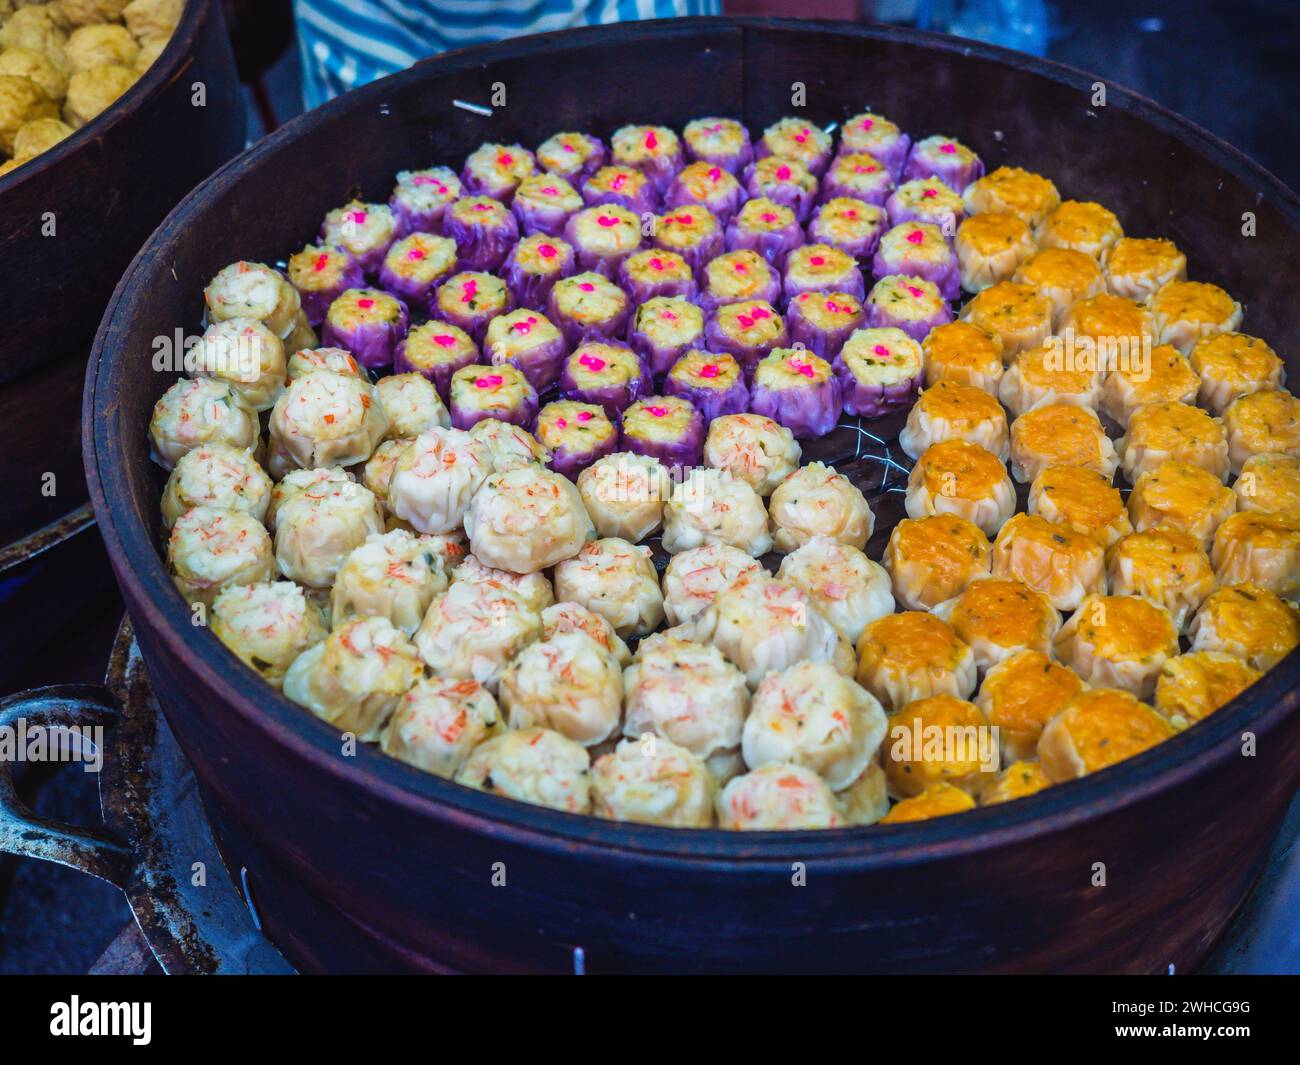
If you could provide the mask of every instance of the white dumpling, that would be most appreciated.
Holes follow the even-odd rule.
[[[383,736],[382,749],[389,755],[429,773],[448,779],[455,776],[478,744],[504,731],[505,726],[496,701],[488,690],[472,680],[452,680],[436,677],[420,679],[399,701]]]
[[[586,543],[576,556],[556,565],[554,572],[556,593],[559,599],[578,603],[604,617],[621,637],[644,635],[655,630],[664,619],[663,597],[648,548],[615,538],[604,538]]]
[[[487,565],[521,574],[534,573],[574,556],[595,531],[575,486],[566,477],[539,466],[526,466],[490,476],[474,496],[464,516],[464,525],[474,555]]]
[[[714,779],[705,762],[692,752],[660,737],[652,736],[638,740],[624,739],[614,750],[599,757],[592,767],[593,811],[596,816],[608,819],[683,828],[707,828],[713,824],[716,787]]]
[[[457,429],[434,428],[421,433],[399,457],[389,483],[388,508],[395,516],[410,523],[418,532],[448,534],[462,525],[472,498],[493,471],[491,456],[488,446]]]
[[[750,485],[760,496],[766,497],[791,473],[799,467],[801,449],[792,432],[772,419],[762,415],[748,414],[718,416],[710,424],[703,455],[705,466],[725,470]]]
[[[719,594],[712,605],[691,623],[697,639],[714,645],[743,672],[750,689],[755,688],[768,671],[783,669],[800,661],[835,662],[839,654],[840,636],[832,625],[817,611],[807,593],[792,584],[773,579],[761,581],[744,581]]]
[[[718,795],[716,806],[720,827],[733,830],[787,830],[836,828],[845,823],[829,785],[813,771],[799,766],[766,765],[731,780]]]
[[[175,585],[189,602],[211,605],[217,594],[226,587],[270,581],[274,575],[275,565],[270,536],[258,520],[245,512],[199,505],[182,514],[173,526],[167,545],[167,563]]]
[[[450,576],[452,581],[489,581],[504,585],[518,595],[531,610],[539,614],[555,602],[555,594],[551,583],[544,573],[518,574],[488,566],[472,554],[466,554],[452,568]]]
[[[167,390],[154,406],[150,422],[151,458],[165,469],[171,470],[184,454],[197,447],[213,443],[224,443],[240,449],[252,450],[259,443],[260,429],[257,414],[227,382],[212,378],[180,379]]]
[[[674,742],[702,758],[738,749],[750,698],[742,675],[717,648],[667,636],[648,647],[644,644],[623,677],[625,708],[623,735],[634,738],[649,733]]]
[[[826,537],[816,536],[783,559],[777,577],[804,590],[820,613],[849,641],[855,645],[863,630],[870,622],[893,612],[895,606],[889,575],[883,567],[870,559],[860,550]]]
[[[493,580],[455,581],[431,604],[415,637],[415,643],[422,659],[437,674],[444,677],[476,680],[495,692],[506,663],[526,645],[541,635],[541,621],[538,612],[532,609],[509,587]]]
[[[347,556],[371,535],[384,532],[383,520],[376,500],[370,491],[356,482],[330,480],[295,493],[282,503],[275,516],[275,558],[280,571],[286,577],[314,588],[329,589]]]
[[[274,477],[282,477],[291,469],[329,466],[347,466],[367,461],[387,431],[388,423],[372,385],[359,377],[327,371],[319,371],[296,379],[276,401],[269,420],[268,468]]]
[[[505,472],[522,466],[545,465],[550,461],[550,451],[524,428],[498,418],[489,417],[477,421],[469,430],[470,436],[488,445],[495,472]]]
[[[304,469],[291,471],[272,488],[269,502],[264,518],[267,527],[274,533],[279,511],[290,498],[304,491],[313,490],[318,494],[330,490],[332,486],[356,480],[352,475],[340,467],[325,467],[311,470]]]
[[[448,581],[439,558],[411,532],[399,529],[385,533],[372,535],[348,554],[336,576],[331,595],[331,621],[336,626],[354,617],[384,616],[410,637],[417,630],[432,599],[446,588]]]
[[[199,446],[184,454],[173,468],[163,492],[161,510],[164,527],[170,528],[181,514],[192,507],[202,505],[242,511],[261,521],[265,518],[273,489],[272,481],[250,451],[219,442]]]
[[[590,757],[586,749],[554,731],[540,727],[521,730],[511,730],[487,740],[475,748],[456,777],[457,783],[517,800],[573,813],[588,813],[591,809]]]
[[[209,321],[219,322],[234,318],[251,318],[261,322],[278,337],[285,338],[294,331],[301,309],[301,300],[297,289],[279,272],[264,264],[242,261],[227,265],[214,276],[203,292]]]
[[[664,608],[669,625],[678,625],[692,620],[712,604],[718,593],[728,588],[747,575],[767,575],[761,563],[745,552],[726,544],[709,544],[678,553],[671,558],[663,576]]]
[[[767,675],[755,691],[742,736],[742,754],[750,769],[773,764],[799,765],[817,772],[834,791],[851,786],[875,756],[886,733],[886,716],[878,701],[862,687],[841,674],[829,663],[804,662]]]
[[[588,748],[608,739],[618,728],[622,706],[622,675],[616,660],[584,632],[573,631],[527,645],[507,666],[500,681],[499,698],[510,728],[547,727]]]
[[[279,582],[229,586],[217,595],[213,603],[210,623],[213,632],[225,646],[276,689],[281,688],[286,670],[300,654],[326,637],[328,633],[322,610],[304,594],[303,588],[291,582]]]
[[[260,322],[247,318],[234,318],[211,324],[191,350],[186,353],[187,365],[192,365],[195,377],[209,377],[225,381],[254,411],[270,410],[284,390],[287,370],[282,340]]]
[[[772,540],[768,530],[768,516],[760,496],[747,482],[725,470],[715,469],[694,469],[684,481],[676,485],[665,509],[665,527],[662,540],[664,550],[672,554],[709,544],[725,544],[739,549],[757,558],[771,550]]]
[[[561,601],[545,607],[541,612],[542,638],[548,640],[559,634],[577,631],[585,633],[618,662],[625,669],[632,661],[631,652],[607,619],[582,605],[571,601]]]
[[[335,629],[325,640],[304,652],[292,663],[284,679],[284,695],[335,727],[367,741],[376,740],[402,696],[414,685],[424,672],[411,642],[385,618],[359,618]]]
[[[385,376],[374,385],[375,393],[387,421],[389,434],[396,439],[414,438],[429,428],[450,426],[450,416],[433,384],[418,372]]]
[[[661,527],[665,504],[672,491],[672,483],[667,469],[655,457],[628,452],[619,452],[601,458],[580,473],[577,486],[599,536],[620,538],[638,544]]]
[[[874,529],[874,516],[862,492],[844,475],[818,461],[803,467],[788,477],[773,492],[769,505],[775,548],[783,552],[792,552],[816,536],[825,536],[862,551]]]

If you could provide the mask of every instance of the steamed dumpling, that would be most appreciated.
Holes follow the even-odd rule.
[[[765,554],[773,545],[768,530],[768,514],[758,493],[744,480],[722,469],[694,469],[686,479],[675,487],[666,508],[665,528],[661,544],[670,555],[707,544],[723,544],[738,548],[755,557]]]
[[[862,551],[874,528],[874,516],[862,492],[844,475],[818,461],[803,467],[785,479],[773,493],[769,503],[774,545],[778,551],[792,552],[816,536],[824,536]]]
[[[399,701],[424,672],[411,642],[384,617],[359,618],[335,629],[327,639],[304,652],[291,665],[284,679],[284,694],[340,730],[356,734],[362,740],[376,740]]]
[[[510,728],[547,727],[588,748],[608,739],[618,728],[622,706],[622,676],[616,660],[583,631],[565,632],[527,646],[507,666],[501,678],[499,698]]]
[[[742,750],[746,764],[752,768],[773,764],[798,764],[818,772],[834,791],[846,788],[855,781],[875,755],[886,733],[886,716],[877,699],[827,663],[802,662],[766,676],[754,694],[742,737]]]
[[[585,544],[578,553],[555,567],[556,592],[560,599],[581,604],[606,619],[621,637],[645,635],[657,628],[664,618],[663,598],[648,549],[614,538],[605,538]]]
[[[522,574],[533,573],[574,556],[595,531],[577,489],[566,477],[538,466],[525,466],[490,476],[474,496],[464,516],[464,522],[474,555],[488,565]]]
[[[458,429],[432,428],[418,436],[398,459],[389,483],[388,508],[397,517],[409,522],[416,530],[426,533],[449,533],[462,525],[472,498],[493,471],[491,455],[487,445]],[[315,374],[305,380],[321,376]]]
[[[415,644],[423,661],[439,676],[475,680],[495,692],[508,660],[541,635],[541,618],[513,590],[498,581],[456,581],[432,603],[415,637]]]

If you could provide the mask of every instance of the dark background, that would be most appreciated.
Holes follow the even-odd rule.
[[[1300,139],[1296,118],[1300,105],[1300,0],[1244,0],[1236,3],[1090,0],[1047,4],[1046,55],[1099,75],[1103,80],[1135,89],[1198,123],[1263,164],[1293,188],[1300,188]],[[50,865],[0,857],[0,973],[84,973],[131,916],[118,891],[80,874]],[[267,17],[282,4],[260,0],[229,4],[241,70],[248,76],[249,139],[261,136],[268,122],[285,120],[301,110],[297,56],[293,44],[283,48],[285,21]],[[88,610],[84,626],[42,653],[32,654],[19,670],[21,686],[100,679],[122,607],[111,594]],[[962,0],[928,3],[923,0],[726,0],[727,13],[842,18],[878,14],[909,22],[928,17],[930,28],[945,28],[945,14]],[[19,788],[41,814],[83,824],[97,819],[96,778],[75,769],[53,772],[39,765],[19,774]],[[1279,857],[1294,843],[1295,810],[1277,852]]]

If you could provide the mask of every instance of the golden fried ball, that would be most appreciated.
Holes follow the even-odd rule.
[[[66,94],[68,82],[68,72],[61,64],[57,63],[46,53],[19,46],[7,48],[0,54],[0,74],[15,75],[26,77],[36,83],[54,100],[62,100]]]
[[[134,67],[137,75],[143,75],[153,64],[169,44],[169,37],[157,37],[145,41],[140,47]]]
[[[58,106],[40,86],[28,78],[15,75],[0,75],[0,147],[6,155],[14,155],[14,139],[19,128],[31,120],[46,117],[58,117]]]
[[[127,5],[127,0],[59,0],[49,6],[57,8],[64,22],[73,27],[87,26],[99,23],[109,23],[118,22],[122,19],[123,10]]]
[[[14,156],[18,159],[25,159],[41,154],[74,132],[72,128],[57,118],[39,118],[26,123],[18,130],[14,140]]]
[[[54,5],[48,4],[37,4],[19,8],[0,28],[0,47],[24,47],[49,54],[56,59],[60,58],[67,35]]]
[[[110,65],[134,67],[139,54],[139,47],[125,26],[114,24],[98,24],[81,27],[73,31],[66,42],[65,51],[69,71],[73,74],[97,67]]]
[[[169,38],[180,19],[184,6],[184,0],[132,0],[123,9],[122,15],[127,27],[137,42],[141,44],[159,37]]]
[[[0,163],[0,177],[3,177],[28,161],[26,158],[20,159],[10,159]]]
[[[135,82],[136,76],[132,70],[122,66],[105,65],[78,72],[72,76],[64,109],[64,118],[74,129],[86,124],[105,110]]]

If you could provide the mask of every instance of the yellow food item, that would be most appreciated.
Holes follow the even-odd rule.
[[[1033,757],[1043,728],[1084,686],[1082,679],[1069,668],[1054,661],[1044,652],[1024,649],[993,667],[985,677],[976,701],[990,725],[999,728],[1003,761]]]
[[[1003,370],[1001,339],[966,321],[955,321],[932,329],[922,344],[925,366],[926,386],[931,387],[940,380],[951,380],[981,388],[995,395]]]
[[[1053,183],[1041,175],[1016,167],[1003,166],[992,171],[966,189],[963,198],[971,212],[1006,211],[1018,216],[1031,226],[1038,226],[1061,204],[1059,193]]]
[[[1161,671],[1154,697],[1154,708],[1176,728],[1186,728],[1222,707],[1259,679],[1262,673],[1232,654],[1212,651],[1199,651],[1169,659]]]
[[[1193,651],[1214,650],[1235,654],[1257,669],[1268,670],[1300,643],[1300,610],[1275,594],[1255,584],[1247,583],[1222,587],[1205,599],[1189,631]]]
[[[1218,525],[1235,510],[1235,498],[1231,489],[1226,488],[1216,475],[1197,465],[1173,459],[1141,474],[1134,485],[1128,505],[1133,527],[1139,532],[1160,526],[1184,532],[1203,542],[1208,542]]]
[[[1174,734],[1174,729],[1155,712],[1126,691],[1099,687],[1079,693],[1046,725],[1037,749],[1044,772],[1055,783],[1078,778],[1116,764],[1150,749]]]
[[[1039,244],[1046,248],[1052,247],[1076,250],[1096,258],[1123,236],[1123,229],[1116,215],[1108,209],[1094,202],[1066,200],[1041,225],[1036,234]]]
[[[918,796],[902,800],[892,807],[890,811],[879,823],[884,824],[896,824],[931,819],[967,811],[975,808],[975,801],[965,792],[947,783],[939,783]]]
[[[960,593],[973,580],[990,572],[991,545],[981,529],[968,520],[952,514],[935,514],[917,519],[902,519],[892,531],[883,561],[892,578],[894,596],[911,609],[928,609]]]
[[[887,733],[881,749],[890,793],[899,798],[916,797],[938,782],[945,782],[973,794],[991,779],[999,764],[999,753],[983,714],[974,704],[947,694],[912,701],[889,717]]]
[[[1123,498],[1108,478],[1087,467],[1068,465],[1052,465],[1043,469],[1031,484],[1027,511],[1095,538],[1105,547],[1133,530]]]
[[[127,91],[136,80],[136,73],[127,67],[116,65],[103,65],[84,70],[74,74],[69,83],[68,93],[64,106],[64,118],[71,127],[78,128],[95,118]]]
[[[55,103],[41,86],[27,77],[10,74],[0,74],[0,148],[6,154],[13,155],[16,135],[22,126],[35,119],[57,117],[58,111]]]
[[[979,800],[981,806],[988,806],[1023,798],[1050,787],[1052,783],[1039,763],[1035,761],[1016,761],[1001,772],[990,785],[981,792]]]
[[[62,65],[43,52],[21,46],[5,48],[0,54],[0,75],[13,75],[25,77],[39,85],[52,100],[60,100],[66,95],[69,73]]]

